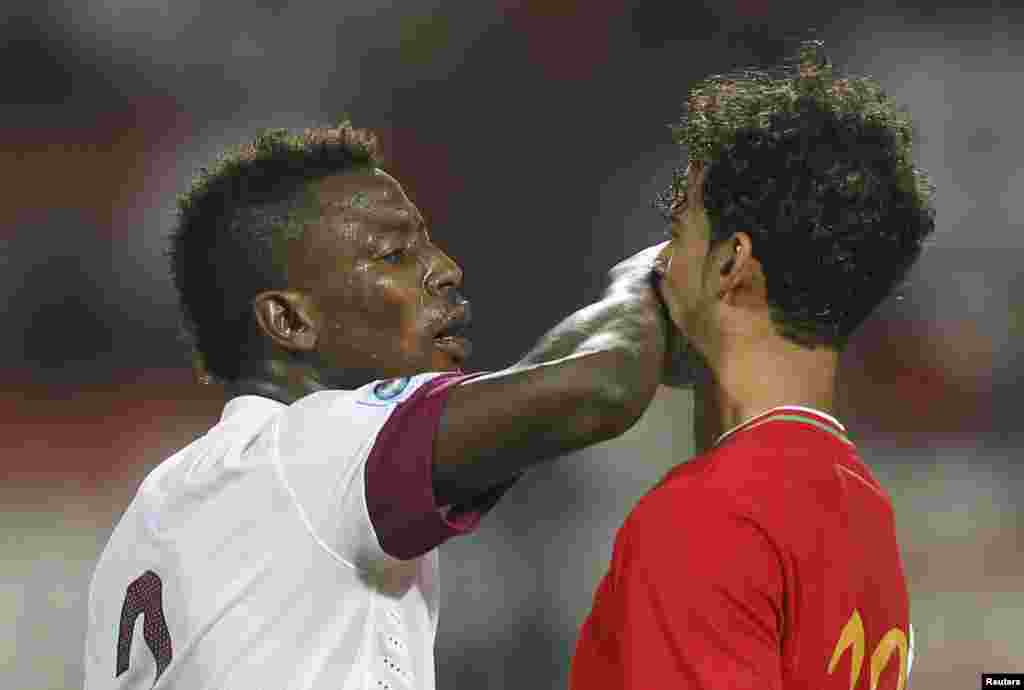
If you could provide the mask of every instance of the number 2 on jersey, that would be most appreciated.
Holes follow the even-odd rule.
[[[157,668],[154,684],[172,660],[172,647],[170,635],[164,615],[162,601],[162,579],[152,570],[148,570],[127,586],[125,598],[122,609],[117,647],[116,677],[120,676],[128,670],[135,621],[140,614],[144,615],[143,634],[147,646],[154,656]]]

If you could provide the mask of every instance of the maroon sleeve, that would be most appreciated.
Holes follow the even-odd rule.
[[[438,506],[433,490],[432,469],[433,441],[446,400],[454,386],[483,373],[467,375],[454,373],[439,376],[424,384],[407,400],[399,404],[379,433],[367,460],[365,478],[366,499],[369,516],[382,548],[389,555],[404,560],[421,556],[450,538],[473,531],[482,517],[516,481],[518,476],[491,488],[466,505],[454,506]]]

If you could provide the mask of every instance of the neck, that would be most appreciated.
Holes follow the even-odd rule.
[[[237,379],[225,384],[225,390],[229,398],[241,395],[257,395],[273,399],[286,404],[290,404],[307,395],[327,388],[319,372],[308,366],[271,360],[261,360]]]
[[[710,448],[721,434],[772,408],[788,405],[797,405],[816,409],[830,414],[834,414],[835,379],[838,355],[834,350],[820,347],[810,350],[776,337],[720,352],[710,359],[708,366],[698,378],[696,387],[695,422],[698,450],[702,452]]]

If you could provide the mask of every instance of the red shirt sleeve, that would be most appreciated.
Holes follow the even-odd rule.
[[[599,588],[593,610],[582,631],[571,671],[571,687],[637,690],[663,688],[703,690],[742,689],[773,690],[781,688],[781,646],[784,588],[780,554],[755,522],[716,506],[681,506],[677,503],[691,497],[679,492],[657,492],[643,501],[620,531],[610,571]]]
[[[473,531],[482,517],[516,481],[516,477],[493,487],[465,506],[438,506],[433,491],[432,465],[433,441],[446,400],[454,386],[481,373],[467,375],[455,374],[441,375],[422,385],[410,398],[399,404],[380,431],[367,460],[365,476],[366,503],[370,519],[382,548],[389,555],[404,560],[421,556],[450,538]]]

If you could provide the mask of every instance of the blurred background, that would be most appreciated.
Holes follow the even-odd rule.
[[[840,415],[895,503],[918,641],[911,688],[974,688],[982,671],[1023,671],[1024,579],[1020,404],[1024,323],[1024,171],[1021,136],[1024,11],[999,2],[946,7],[929,0],[863,0],[854,11],[832,2],[524,0],[470,3],[423,0],[322,3],[309,0],[77,0],[72,3],[7,1],[0,10],[0,118],[0,294],[4,338],[0,338],[0,540],[0,688],[58,690],[81,687],[86,594],[92,568],[114,525],[147,471],[216,422],[222,403],[215,388],[195,386],[178,333],[178,313],[163,254],[177,194],[198,167],[266,126],[297,128],[336,121],[344,113],[380,133],[396,174],[429,220],[435,240],[462,263],[476,316],[474,369],[511,364],[555,321],[599,294],[607,267],[660,237],[664,227],[649,203],[681,161],[664,124],[677,119],[687,85],[709,73],[784,58],[792,33],[816,26],[839,67],[875,76],[919,121],[918,159],[938,184],[938,231],[908,286],[861,329],[843,358]],[[649,412],[626,437],[529,473],[474,534],[442,547],[443,598],[437,654],[439,689],[564,687],[575,638],[609,558],[615,531],[637,498],[692,451],[689,392],[662,390]]]

